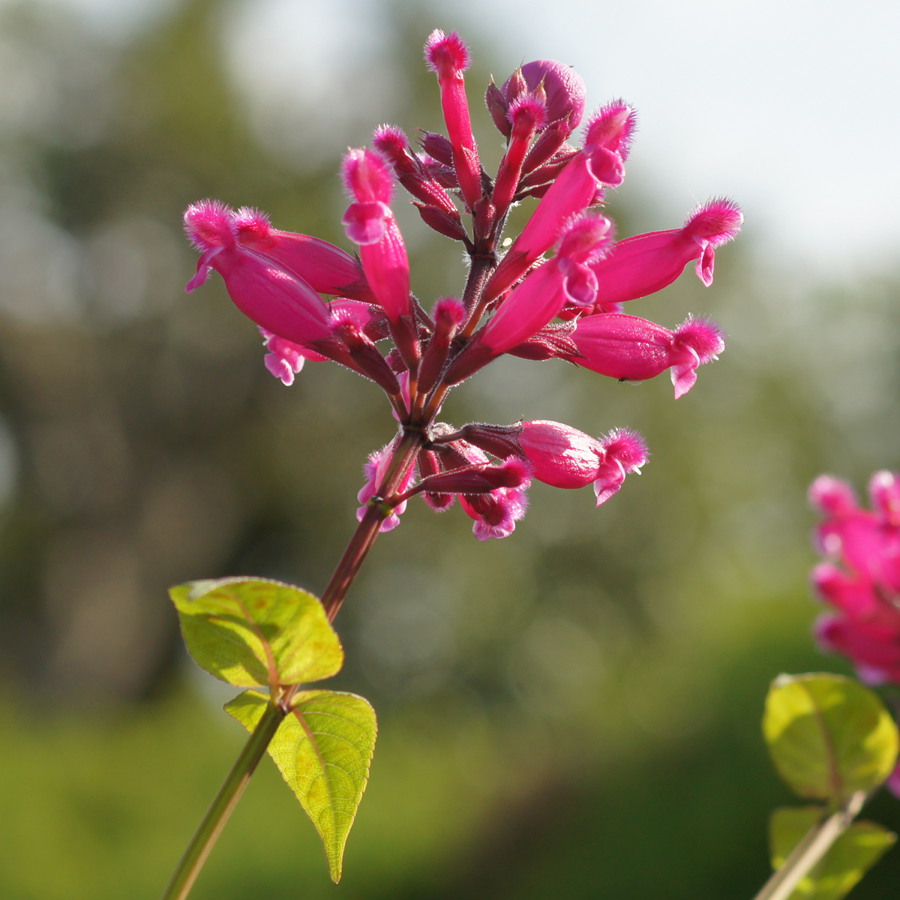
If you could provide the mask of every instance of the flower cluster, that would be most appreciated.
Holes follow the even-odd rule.
[[[526,490],[532,478],[564,489],[592,485],[599,505],[619,489],[627,472],[637,472],[648,457],[642,439],[632,432],[617,429],[599,440],[556,421],[527,421],[507,427],[473,424],[457,429],[436,420],[448,391],[505,353],[534,361],[558,358],[618,380],[647,380],[669,369],[677,398],[693,387],[698,366],[714,359],[724,346],[720,330],[710,321],[691,318],[673,330],[621,311],[624,304],[672,284],[691,260],[705,286],[712,283],[715,249],[737,235],[743,217],[734,202],[718,198],[694,211],[682,227],[615,240],[613,223],[601,213],[606,192],[622,183],[635,123],[634,110],[615,100],[587,118],[579,141],[570,142],[585,116],[585,85],[570,67],[544,59],[523,64],[500,87],[491,81],[486,94],[487,107],[507,146],[493,178],[483,169],[471,125],[464,76],[471,60],[459,35],[434,31],[425,44],[426,63],[437,77],[447,134],[424,132],[417,150],[397,126],[376,128],[371,147],[348,151],[341,170],[350,201],[343,219],[346,236],[358,249],[358,257],[317,238],[275,229],[262,212],[206,200],[189,206],[184,228],[201,255],[189,292],[204,282],[212,268],[220,274],[233,301],[263,332],[268,370],[289,385],[306,360],[332,360],[372,380],[386,393],[400,427],[395,439],[368,459],[359,515],[377,518],[382,531],[395,526],[409,498],[419,493],[437,511],[459,500],[480,539],[508,536],[526,510]],[[439,298],[429,312],[411,292],[406,247],[391,205],[397,183],[408,192],[425,225],[461,245],[471,260],[461,296]],[[503,231],[510,208],[530,199],[537,201],[529,222],[501,256]]]
[[[845,655],[852,660],[861,679],[871,683],[900,683],[900,473],[881,471],[872,476],[869,486],[871,509],[861,509],[850,485],[828,475],[821,476],[810,486],[810,501],[824,516],[815,533],[817,547],[828,559],[814,567],[812,578],[815,591],[835,611],[824,614],[817,623],[816,632],[820,644],[827,650]]]

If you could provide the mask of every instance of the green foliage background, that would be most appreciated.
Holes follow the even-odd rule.
[[[165,588],[188,579],[260,574],[321,591],[351,530],[363,456],[389,439],[394,425],[377,389],[333,367],[310,364],[289,391],[264,372],[256,331],[230,304],[218,281],[185,298],[195,259],[179,232],[182,208],[205,195],[267,209],[279,226],[343,243],[338,155],[387,119],[407,129],[440,127],[436,90],[420,60],[421,41],[434,26],[463,29],[475,52],[470,97],[521,60],[448,10],[385,6],[385,44],[367,72],[335,64],[334,78],[358,80],[339,107],[298,84],[294,109],[252,108],[229,66],[222,29],[247,4],[194,0],[160,5],[141,30],[116,35],[92,29],[66,8],[25,1],[0,6],[0,35],[9,61],[0,133],[0,707],[0,896],[24,900],[155,896],[243,741],[243,732],[218,709],[227,698],[185,659]],[[533,489],[529,514],[509,540],[479,544],[459,509],[440,517],[413,503],[397,531],[381,539],[337,622],[348,663],[329,687],[365,694],[379,713],[380,735],[370,785],[349,843],[341,888],[331,887],[318,841],[272,766],[261,767],[196,888],[196,898],[398,898],[663,897],[670,900],[751,896],[767,877],[767,813],[789,796],[771,769],[758,727],[768,683],[779,671],[848,670],[812,647],[806,485],[828,470],[864,485],[872,469],[899,466],[898,272],[879,273],[846,288],[791,274],[790,260],[756,263],[751,225],[720,257],[716,284],[707,292],[690,276],[635,311],[673,326],[689,312],[714,316],[731,336],[726,353],[678,403],[666,381],[624,386],[557,363],[499,362],[453,396],[444,416],[454,423],[552,417],[595,434],[623,425],[643,432],[654,454],[643,475],[597,512],[588,493]],[[460,290],[459,252],[407,217],[415,289],[424,302]],[[636,185],[626,183],[611,204],[621,235],[665,227]],[[859,898],[889,896],[900,865],[890,854],[855,892]],[[897,801],[882,797],[868,815],[900,828]]]

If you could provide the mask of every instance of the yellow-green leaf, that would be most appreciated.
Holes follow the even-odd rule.
[[[767,697],[763,722],[763,732],[776,768],[787,784],[800,796],[828,801],[837,806],[859,791],[868,792],[882,784],[894,768],[900,745],[897,726],[876,694],[853,679],[825,673],[794,676],[780,676],[774,681]]]
[[[853,822],[837,839],[825,855],[798,884],[790,896],[790,900],[841,900],[859,881],[863,876],[896,841],[896,835],[874,823],[866,821]],[[774,811],[770,819],[770,849],[773,868],[778,869],[803,837],[827,813],[820,807],[784,808]]]
[[[344,847],[366,785],[377,732],[375,712],[366,700],[354,694],[316,690],[300,692],[295,697],[292,714],[283,721],[268,748],[283,777],[297,797],[322,839],[332,880],[337,883],[341,876]],[[226,705],[225,710],[251,732],[265,709],[267,698],[256,691],[247,691]]]
[[[192,582],[171,588],[170,594],[178,613],[185,643],[196,662],[213,675],[231,684],[242,687],[288,685],[319,680],[337,674],[343,663],[343,650],[318,598],[302,589],[272,580],[240,577]]]

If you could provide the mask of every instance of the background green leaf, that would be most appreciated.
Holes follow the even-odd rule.
[[[216,581],[204,580],[176,586],[169,591],[177,610],[185,643],[196,662],[213,675],[236,686],[266,686],[314,681],[336,675],[343,663],[343,650],[318,598],[302,589],[273,580],[250,578],[229,578]]]
[[[344,847],[366,785],[377,732],[375,712],[366,700],[353,694],[318,690],[301,692],[295,698],[293,713],[284,720],[269,746],[268,751],[317,830],[323,842],[332,881],[338,882],[341,876]],[[268,698],[254,691],[248,691],[226,704],[226,711],[252,732],[265,708]]]
[[[797,676],[780,676],[774,681],[767,697],[763,722],[763,732],[776,768],[783,779],[798,795],[828,801],[837,805],[857,791],[870,791],[882,784],[894,767],[898,752],[898,729],[878,696],[855,680],[831,674],[806,674]]]
[[[835,842],[824,857],[800,882],[791,895],[791,900],[840,900],[857,884],[864,875],[896,841],[895,834],[872,822],[860,821],[853,823]],[[773,868],[778,869],[801,839],[817,822],[825,812],[822,807],[784,808],[775,810],[770,819],[770,850]]]

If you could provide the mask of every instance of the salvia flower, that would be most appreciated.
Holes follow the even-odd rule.
[[[350,200],[342,222],[351,251],[311,236],[275,229],[265,214],[248,206],[234,209],[212,199],[190,205],[184,227],[200,255],[189,292],[217,271],[233,301],[263,332],[266,369],[288,386],[308,361],[333,361],[367,378],[385,392],[398,426],[396,437],[369,457],[359,498],[361,529],[395,528],[409,500],[419,495],[437,512],[458,504],[471,519],[478,539],[508,536],[525,513],[532,478],[559,488],[593,487],[598,505],[608,500],[649,457],[641,436],[620,428],[595,438],[564,423],[535,419],[508,426],[474,423],[458,428],[436,420],[451,389],[507,353],[528,360],[560,359],[618,380],[645,380],[670,369],[677,398],[694,386],[698,367],[714,359],[724,346],[720,329],[704,319],[690,318],[674,330],[622,312],[619,305],[668,286],[692,260],[704,285],[712,282],[715,250],[736,235],[742,222],[739,208],[729,200],[714,200],[692,213],[682,228],[614,240],[614,224],[603,212],[604,193],[622,183],[635,127],[635,110],[619,99],[585,116],[585,84],[572,68],[551,60],[525,61],[505,81],[487,86],[486,105],[505,145],[496,173],[485,172],[472,127],[464,75],[471,65],[470,52],[459,35],[435,30],[426,41],[424,58],[437,79],[446,133],[420,132],[420,149],[413,148],[401,128],[382,124],[373,133],[373,147],[349,149],[340,170]],[[411,291],[410,261],[394,208],[396,187],[405,189],[426,227],[461,244],[468,258],[467,278],[455,295],[422,303]],[[519,235],[503,235],[511,207],[535,203]],[[835,495],[835,509],[850,505]]]
[[[810,500],[824,517],[815,532],[815,544],[826,559],[813,569],[812,581],[816,594],[833,609],[821,617],[816,625],[816,635],[824,649],[847,656],[854,664],[860,677],[867,682],[900,684],[900,473],[881,471],[872,476],[869,486],[871,509],[859,505],[849,485],[831,476],[820,476],[810,487]]]
[[[690,261],[695,260],[697,275],[705,286],[710,286],[713,280],[715,249],[734,238],[739,231],[743,218],[739,208],[732,201],[719,199],[710,202],[693,212],[682,228],[639,235],[627,238],[614,244],[607,255],[593,266],[600,284],[596,303],[608,305],[636,299],[657,292],[675,281]]]
[[[620,380],[647,380],[670,368],[676,399],[687,393],[696,381],[698,367],[717,358],[725,346],[719,327],[708,320],[690,318],[674,331],[639,317],[614,313],[583,316],[578,319],[570,336],[578,352],[564,357],[580,366]]]

